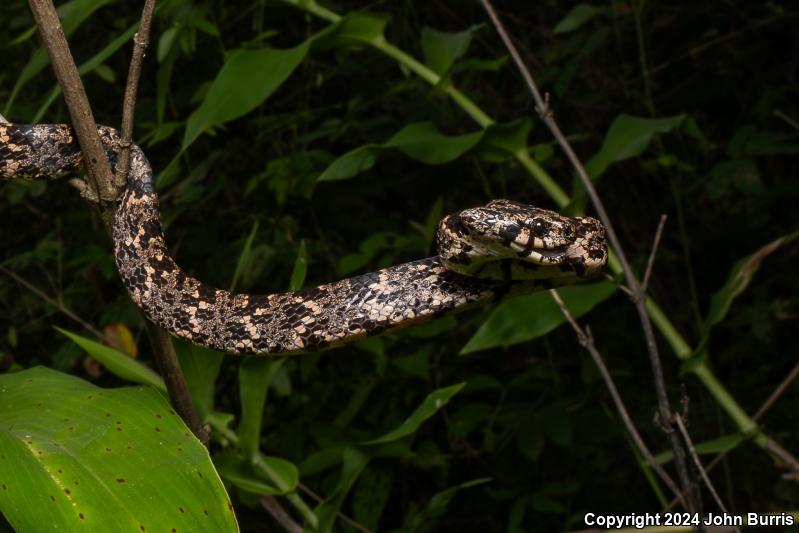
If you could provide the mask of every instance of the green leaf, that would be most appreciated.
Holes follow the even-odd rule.
[[[736,448],[741,444],[753,437],[740,433],[732,433],[734,434],[725,435],[712,440],[702,442],[695,445],[696,454],[703,455],[715,454],[728,452]],[[673,458],[673,452],[669,450],[655,455],[655,458],[658,463],[663,464],[670,462]]]
[[[384,39],[384,30],[391,16],[385,14],[381,14],[353,11],[348,13],[335,23],[329,26],[311,38],[314,49],[324,49],[336,47],[358,46],[378,43]]]
[[[395,441],[412,434],[416,432],[420,425],[426,420],[431,417],[440,409],[448,403],[450,399],[464,387],[465,383],[461,383],[449,387],[438,389],[427,395],[425,399],[407,419],[398,427],[386,434],[378,438],[361,443],[365,445],[383,444]]]
[[[271,49],[250,50],[240,49],[232,52],[212,83],[205,98],[199,108],[189,116],[182,144],[182,151],[193,143],[202,132],[244,115],[265,101],[288,77],[305,57],[310,45],[308,40],[295,47],[287,50]]]
[[[256,220],[253,225],[249,234],[239,255],[234,272],[229,291],[231,292],[235,292],[238,283],[244,272],[251,269],[252,265],[253,257],[252,251],[255,238],[260,223]]]
[[[71,332],[55,327],[55,329],[72,340],[98,361],[111,372],[123,379],[133,382],[151,386],[166,394],[166,388],[162,379],[157,373],[128,355],[109,347]]]
[[[485,349],[521,343],[544,335],[563,323],[565,319],[559,307],[547,291],[544,291],[505,300],[496,308],[462,349],[459,354],[466,354]],[[571,286],[558,288],[559,294],[574,317],[578,318],[611,295],[615,289],[613,283],[601,282],[587,285]]]
[[[622,114],[614,120],[607,133],[603,144],[600,150],[585,166],[589,176],[594,180],[601,176],[611,164],[640,155],[647,147],[656,133],[666,133],[680,127],[686,118],[684,114],[659,119],[643,118]]]
[[[411,123],[390,138],[383,146],[397,148],[410,157],[429,165],[437,165],[449,162],[459,157],[472,148],[479,142],[483,135],[482,131],[456,136],[446,136],[437,131],[434,125],[430,122]]]
[[[323,171],[316,181],[330,181],[348,179],[357,175],[361,172],[372,168],[378,155],[383,151],[384,147],[376,144],[367,144],[354,149],[338,158]]]
[[[286,359],[272,358],[250,357],[243,360],[239,367],[239,393],[241,405],[241,420],[237,432],[239,436],[239,448],[245,457],[254,457],[258,453],[264,406],[266,400],[268,388],[275,373],[284,363]]]
[[[749,286],[755,274],[759,269],[763,260],[784,245],[789,243],[799,236],[799,231],[782,236],[769,243],[735,263],[725,284],[712,295],[708,312],[703,325],[701,339],[695,353],[702,352],[709,338],[712,328],[726,317],[734,300]]]
[[[553,34],[558,34],[567,33],[576,30],[597,15],[605,12],[605,9],[588,4],[582,3],[573,7],[569,13],[557,24],[553,30]]]
[[[81,76],[93,71],[101,65],[117,51],[130,41],[138,28],[138,24],[132,25],[99,52],[78,67],[78,71]],[[61,92],[61,88],[57,83],[47,96],[44,102],[37,110],[31,123],[39,123],[45,115],[50,106],[56,101]]]
[[[316,181],[331,181],[351,178],[373,167],[378,156],[386,149],[398,149],[413,159],[429,165],[441,165],[454,160],[472,150],[491,161],[501,161],[509,158],[517,151],[524,148],[532,123],[529,119],[523,118],[507,124],[497,124],[475,132],[453,136],[448,136],[440,133],[431,122],[412,123],[407,125],[382,144],[366,144],[352,150],[336,159],[322,173]]]
[[[289,291],[296,291],[301,289],[306,278],[308,263],[305,239],[301,239],[297,255],[290,279]]]
[[[348,446],[343,450],[341,472],[336,486],[327,498],[314,511],[319,520],[318,532],[325,533],[331,531],[339,510],[351,488],[369,461],[369,455],[356,447]]]
[[[500,162],[508,159],[518,152],[526,148],[527,139],[533,126],[532,121],[528,118],[521,118],[505,124],[494,124],[486,128],[483,140],[478,147],[476,151],[483,159],[493,162]]]
[[[80,25],[98,9],[115,1],[116,0],[72,0],[62,4],[56,9],[61,21],[64,34],[68,39],[77,29]],[[28,82],[35,77],[50,63],[46,50],[42,47],[37,47],[22,70],[16,77],[16,82],[8,98],[3,114],[8,115],[17,95]]]
[[[157,61],[160,63],[164,61],[172,48],[179,31],[179,27],[172,27],[162,32],[157,45]]]
[[[462,490],[490,482],[493,478],[478,478],[449,488],[433,495],[428,503],[427,507],[419,512],[413,514],[403,531],[409,533],[415,533],[425,531],[434,531],[438,520],[444,513],[455,495]]]
[[[494,410],[494,406],[484,402],[477,402],[468,404],[454,413],[449,419],[449,431],[454,435],[460,437],[464,437],[487,421],[489,416]]]
[[[392,471],[388,469],[369,467],[362,472],[353,491],[352,502],[353,518],[367,529],[374,531],[378,530],[379,520],[389,499],[392,489],[392,482],[393,478]]]
[[[223,353],[204,347],[173,338],[173,344],[187,383],[193,403],[201,420],[205,420],[214,410],[214,400],[216,389],[216,380],[219,374],[224,357]]]
[[[423,28],[421,34],[421,45],[425,64],[442,77],[446,76],[450,71],[457,60],[465,54],[470,44],[472,35],[481,26],[474,26],[464,31],[453,33],[440,31],[427,27]]]
[[[299,480],[298,470],[294,464],[281,458],[257,455],[252,461],[243,459],[231,450],[227,450],[216,458],[215,463],[222,478],[227,482],[245,491],[259,495],[284,495],[295,491]]]
[[[16,373],[0,375],[0,509],[16,531],[79,530],[112,532],[149,531],[239,531],[228,497],[204,447],[190,432],[158,392],[144,387],[102,389],[72,376],[39,367]]]

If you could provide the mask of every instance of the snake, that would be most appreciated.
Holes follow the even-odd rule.
[[[593,279],[602,271],[608,256],[604,227],[596,218],[570,216],[508,200],[497,200],[445,216],[438,224],[435,238],[438,255],[409,262],[298,291],[272,294],[235,294],[203,283],[180,268],[167,251],[152,168],[139,145],[123,142],[115,129],[98,125],[98,133],[113,169],[125,144],[129,151],[129,165],[125,188],[118,200],[112,233],[115,261],[122,283],[132,299],[147,317],[176,337],[226,353],[263,355],[300,353],[334,347],[386,331],[411,325],[499,298]],[[0,124],[0,178],[7,180],[37,180],[79,175],[84,159],[73,128],[66,124]]]

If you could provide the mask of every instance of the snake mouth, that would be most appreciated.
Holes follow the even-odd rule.
[[[559,245],[546,248],[524,248],[517,251],[517,256],[524,261],[540,265],[561,265],[566,261],[568,249],[567,245]]]

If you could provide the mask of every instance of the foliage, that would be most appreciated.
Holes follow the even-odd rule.
[[[431,254],[431,234],[441,214],[503,196],[551,208],[561,201],[541,190],[541,172],[569,194],[569,211],[592,210],[562,154],[537,119],[529,96],[478,3],[416,2],[337,2],[338,18],[313,2],[232,2],[160,0],[139,94],[135,137],[156,169],[167,237],[178,263],[214,285],[259,293],[300,288]],[[637,271],[643,273],[660,212],[669,215],[649,291],[695,352],[687,362],[672,358],[662,342],[664,370],[673,399],[690,398],[690,431],[701,453],[731,450],[724,473],[710,473],[731,511],[796,509],[799,492],[719,409],[719,400],[689,373],[697,364],[710,365],[746,412],[753,413],[795,363],[797,227],[799,121],[796,11],[789,3],[549,2],[496,3],[542,88],[548,91],[559,123],[587,165]],[[211,457],[230,494],[242,531],[259,531],[271,520],[258,498],[271,495],[309,530],[356,531],[339,513],[372,531],[546,531],[582,529],[585,511],[651,512],[663,505],[629,446],[603,383],[545,292],[326,352],[283,359],[235,358],[176,342],[195,404],[212,431]],[[118,282],[103,226],[66,183],[0,183],[0,361],[7,381],[27,375],[12,372],[40,365],[75,374],[123,397],[125,379],[158,388],[140,317]],[[645,440],[667,461],[670,448],[653,420],[654,393],[637,318],[623,293],[607,283],[561,291],[581,323],[588,323]],[[118,125],[130,46],[141,4],[116,0],[70,0],[58,6],[99,123]],[[68,122],[24,0],[7,0],[0,23],[0,109],[14,122]],[[794,418],[799,398],[793,386],[760,421],[787,450],[799,450]],[[91,327],[133,331],[141,355],[135,360],[103,344],[62,310],[67,309]],[[53,305],[5,273],[15,273],[51,297]],[[36,391],[44,405],[56,405],[55,391]],[[175,488],[175,497],[200,498],[198,491]],[[53,379],[79,387],[92,386],[55,373]]]

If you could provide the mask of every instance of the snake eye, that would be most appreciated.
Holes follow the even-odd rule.
[[[544,234],[546,229],[546,225],[542,220],[538,219],[534,219],[532,222],[531,227],[535,235],[539,236]]]

